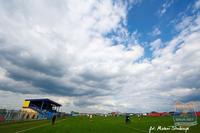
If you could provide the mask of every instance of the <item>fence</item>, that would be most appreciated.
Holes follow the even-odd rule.
[[[32,112],[23,110],[19,110],[7,109],[3,109],[5,108],[1,109],[0,107],[0,123],[10,122],[23,121],[32,120],[36,120],[51,119],[51,116],[50,118],[48,112],[38,113],[40,112],[35,113],[37,112]],[[57,112],[56,114],[58,118],[65,117],[65,113]]]
[[[37,114],[29,112],[18,110],[14,110],[0,109],[0,123],[5,122],[13,122],[17,121],[30,120],[35,120],[44,119],[48,119],[45,117],[41,117],[40,114]]]

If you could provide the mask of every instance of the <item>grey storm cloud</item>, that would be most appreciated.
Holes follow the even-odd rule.
[[[58,95],[75,96],[84,96],[86,95],[91,97],[99,95],[106,95],[106,93],[100,91],[96,88],[92,89],[91,90],[88,84],[88,87],[83,90],[79,85],[73,85],[67,82],[67,81],[68,80],[64,81],[59,77],[50,75],[45,75],[43,74],[39,71],[32,70],[31,67],[29,69],[21,67],[22,66],[17,66],[17,68],[15,67],[16,68],[9,67],[11,68],[6,68],[7,72],[7,77],[12,79],[16,81],[20,81],[28,83],[35,87],[39,88],[41,92],[47,93],[50,94]],[[12,91],[17,91],[16,86],[11,86],[13,87],[12,89],[10,85],[5,89],[8,89]],[[20,89],[18,90],[22,93],[26,93],[32,88],[27,88],[27,91],[20,91]],[[46,69],[52,69],[47,67],[46,67]],[[83,81],[82,84],[84,84]],[[100,89],[102,88],[101,86]]]
[[[49,75],[57,77],[61,77],[64,73],[63,67],[61,63],[60,65],[58,60],[56,59],[60,57],[55,57],[45,62],[43,62],[39,59],[36,57],[30,56],[32,57],[24,58],[19,55],[19,54],[25,50],[9,49],[9,51],[5,50],[1,48],[0,51],[0,56],[2,59],[2,60],[4,59],[8,61],[14,65],[27,69],[33,70]],[[8,43],[7,45],[9,45]]]

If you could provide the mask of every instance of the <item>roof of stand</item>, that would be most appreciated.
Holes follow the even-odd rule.
[[[38,101],[39,103],[39,101],[51,104],[58,106],[62,106],[62,105],[58,103],[47,98],[43,98],[45,99],[25,99],[25,101]]]

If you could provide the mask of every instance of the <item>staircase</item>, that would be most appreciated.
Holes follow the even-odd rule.
[[[38,116],[42,118],[47,118],[48,115],[47,112],[42,110],[36,106],[32,104],[30,104],[29,108],[30,108],[34,110],[40,114]]]

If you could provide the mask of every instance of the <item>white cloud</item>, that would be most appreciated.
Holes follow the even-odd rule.
[[[195,9],[199,9],[200,7],[200,0],[197,0],[195,3],[194,7]]]
[[[178,31],[183,30],[192,24],[194,18],[191,16],[186,16],[182,18],[181,22],[177,25],[176,26],[176,30]]]
[[[158,12],[159,16],[163,16],[167,11],[169,7],[170,9],[170,6],[173,4],[174,0],[167,0],[167,1],[163,3],[163,4]]]
[[[199,80],[200,56],[199,54],[200,48],[198,44],[200,36],[199,29],[200,25],[199,16],[194,19],[192,24],[188,25],[186,29],[180,28],[180,34],[170,41],[166,43],[166,47],[161,47],[162,43],[160,38],[151,43],[153,52],[156,53],[153,59],[149,61],[144,56],[144,48],[137,42],[137,34],[130,35],[124,25],[126,21],[127,9],[128,7],[121,2],[117,3],[110,1],[98,1],[88,0],[88,2],[75,0],[57,2],[49,1],[14,1],[2,2],[0,5],[0,70],[0,97],[7,96],[5,104],[15,107],[15,105],[20,105],[24,98],[34,97],[35,98],[48,97],[65,105],[63,109],[67,111],[74,110],[85,112],[89,111],[93,112],[122,111],[141,111],[164,110],[169,110],[176,99],[181,100],[190,101],[195,99],[191,99],[200,86]],[[171,92],[186,92],[187,88],[192,92],[185,95],[172,95],[162,96]],[[110,38],[105,35],[113,32],[117,34]],[[115,46],[113,40],[118,40]],[[143,57],[143,60],[137,61]]]
[[[156,39],[156,40],[150,43],[151,47],[151,50],[156,50],[160,49],[162,43],[161,39]]]
[[[0,25],[1,45],[0,49],[1,53],[0,57],[2,61],[0,65],[2,66],[1,77],[6,80],[1,80],[0,86],[1,90],[17,92],[28,94],[33,94],[40,93],[44,95],[49,94],[64,95],[73,97],[86,95],[92,98],[96,96],[107,95],[114,92],[118,85],[119,84],[111,80],[120,74],[120,70],[124,65],[129,64],[143,56],[143,48],[138,45],[132,44],[127,47],[121,44],[114,46],[109,38],[103,36],[114,29],[123,29],[122,25],[126,17],[126,6],[121,2],[117,3],[110,1],[94,1],[90,0],[87,2],[70,0],[72,1],[64,1],[56,3],[47,1],[31,1],[23,2],[19,1],[11,2],[2,2],[0,7],[1,15]]]
[[[156,36],[161,34],[161,32],[159,28],[155,28],[152,33],[153,36]]]

